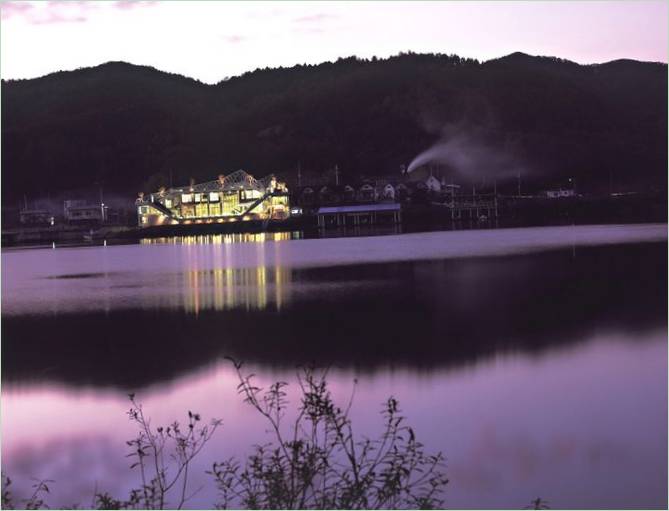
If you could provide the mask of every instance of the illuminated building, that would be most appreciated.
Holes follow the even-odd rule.
[[[285,183],[279,182],[271,175],[258,180],[241,169],[227,176],[220,175],[218,180],[177,188],[163,189],[147,196],[143,194],[137,199],[139,227],[176,224],[195,224],[219,222],[259,220],[283,220],[288,218],[290,214],[288,191]]]

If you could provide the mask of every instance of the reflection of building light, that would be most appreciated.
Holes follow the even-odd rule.
[[[275,300],[277,311],[280,311],[282,306],[283,300],[283,269],[278,265],[275,269]]]
[[[257,268],[256,282],[257,290],[257,305],[259,309],[265,309],[267,304],[266,289],[266,270],[264,266],[260,266],[262,267]]]

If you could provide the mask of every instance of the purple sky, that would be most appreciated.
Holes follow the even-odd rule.
[[[59,70],[96,65],[111,60],[123,60],[193,77],[210,83],[260,67],[289,66],[300,63],[317,63],[349,55],[386,57],[403,51],[451,53],[486,60],[517,51],[538,55],[550,55],[585,63],[595,63],[624,58],[667,62],[669,10],[667,1],[523,2],[145,2],[127,0],[112,2],[60,1],[40,2],[1,2],[0,73],[3,78],[29,78]]]

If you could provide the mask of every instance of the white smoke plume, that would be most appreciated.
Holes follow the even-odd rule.
[[[409,173],[418,168],[425,165],[436,164],[445,166],[462,178],[469,180],[494,179],[502,181],[525,173],[523,167],[513,149],[508,143],[505,147],[488,141],[481,131],[460,125],[455,126],[451,125],[443,129],[440,140],[414,158],[407,169]]]

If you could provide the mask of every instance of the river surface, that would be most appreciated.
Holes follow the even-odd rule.
[[[335,398],[345,405],[357,378],[352,417],[357,432],[371,436],[381,431],[381,403],[392,394],[427,449],[447,456],[447,508],[522,508],[539,496],[553,508],[667,508],[667,225],[647,225],[558,227],[422,233],[356,238],[297,239],[289,234],[234,235],[148,240],[135,245],[2,251],[2,468],[19,496],[26,495],[34,478],[52,479],[50,506],[90,505],[95,488],[121,496],[139,484],[124,443],[137,432],[127,416],[129,392],[134,392],[155,425],[185,419],[188,410],[225,421],[192,470],[192,490],[204,486],[189,502],[187,507],[210,508],[216,501],[214,486],[203,472],[215,461],[250,453],[252,444],[268,441],[267,425],[236,393],[237,377],[226,355],[241,359],[262,385],[281,380],[291,382],[300,363],[330,367],[328,379]]]

